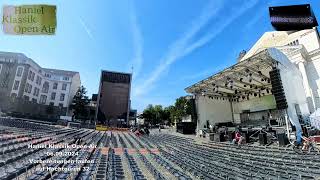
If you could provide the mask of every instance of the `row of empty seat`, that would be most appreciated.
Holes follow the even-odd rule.
[[[315,152],[304,154],[299,154],[289,148],[256,146],[252,145],[243,145],[239,146],[225,143],[203,142],[169,133],[153,133],[149,136],[137,136],[130,132],[103,132],[86,129],[75,129],[13,119],[6,119],[0,118],[0,179],[25,179],[29,180],[50,179],[106,180],[131,179],[138,180],[153,179],[157,180],[170,179],[184,180],[199,179],[274,179],[316,179],[320,177],[320,155]],[[29,144],[36,145],[45,143],[57,145],[61,143],[71,145],[76,144],[80,146],[89,145],[95,145],[91,148],[74,147],[53,149],[51,148],[28,148]],[[37,160],[49,162],[40,164]],[[52,154],[65,154],[62,156],[57,156]],[[34,163],[29,162],[32,158]],[[62,163],[68,161],[73,163]]]
[[[167,134],[157,134],[149,137],[148,140],[154,143],[158,142],[158,147],[164,156],[168,159],[181,167],[186,171],[190,172],[195,176],[201,179],[233,179],[231,178],[240,179],[308,179],[314,179],[320,177],[319,155],[314,153],[306,154],[297,154],[292,149],[280,148],[269,148],[257,146],[239,146],[222,143],[216,143],[200,144],[191,139],[184,138]]]

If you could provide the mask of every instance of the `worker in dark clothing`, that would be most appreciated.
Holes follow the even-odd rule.
[[[149,136],[150,132],[147,127],[146,129],[145,127],[145,130],[144,130],[147,136]]]

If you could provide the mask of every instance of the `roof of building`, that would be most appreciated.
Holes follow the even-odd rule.
[[[37,68],[40,68],[45,71],[51,73],[63,75],[70,75],[72,76],[79,73],[79,72],[63,70],[53,69],[47,68],[43,68],[36,62],[32,59],[27,57],[26,55],[22,53],[12,52],[8,52],[0,51],[0,56],[6,56],[13,57],[22,58],[26,60],[30,61],[30,63],[35,65],[39,67]]]
[[[76,74],[79,74],[79,72],[71,71],[63,70],[55,69],[45,68],[41,68],[46,72],[55,74],[64,75],[70,75],[72,76]]]
[[[109,73],[122,74],[132,75],[132,73],[124,72],[115,71],[105,70],[101,70],[102,73],[108,72]]]
[[[0,51],[0,55],[5,55],[16,56],[26,58],[28,57],[24,54],[23,53],[9,52]]]
[[[297,38],[302,36],[310,32],[315,32],[318,30],[316,29],[305,29],[307,30],[293,31],[273,31],[265,32],[259,39],[250,49],[250,50],[246,52],[246,54],[242,57],[240,61],[244,60],[265,49],[271,47],[285,46],[288,42],[286,42],[292,38]]]

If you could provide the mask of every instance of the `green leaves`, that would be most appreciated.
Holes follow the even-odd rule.
[[[82,119],[87,117],[89,113],[87,106],[88,105],[90,101],[88,97],[86,94],[87,92],[85,87],[83,86],[81,86],[77,91],[74,97],[73,98],[72,104],[71,104],[70,108],[73,109],[75,117],[78,119]]]
[[[180,97],[176,100],[175,104],[164,108],[160,105],[148,105],[146,109],[143,112],[142,116],[145,120],[145,121],[150,123],[153,124],[165,123],[166,121],[170,124],[176,121],[178,122],[182,120],[182,116],[183,117],[187,115],[190,115],[192,110],[190,101],[184,97]]]

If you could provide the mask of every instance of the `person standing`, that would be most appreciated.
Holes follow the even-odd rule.
[[[244,139],[244,138],[241,134],[239,130],[237,130],[235,134],[235,138],[233,140],[233,144],[238,143],[238,145],[242,144],[242,142]]]
[[[213,130],[213,127],[210,123],[209,128],[209,129],[212,134]]]
[[[146,135],[149,136],[150,132],[146,126],[145,131]]]

